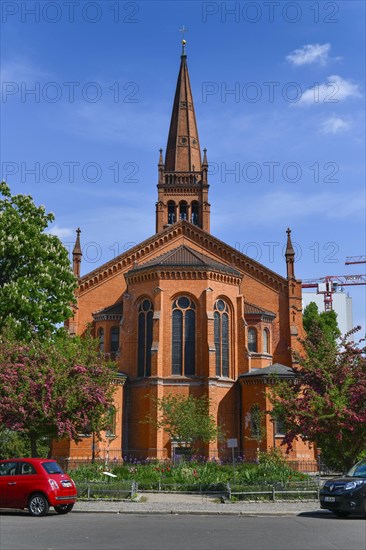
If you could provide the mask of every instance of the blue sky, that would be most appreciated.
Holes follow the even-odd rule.
[[[300,279],[365,272],[366,265],[344,266],[345,256],[365,254],[364,103],[365,2],[270,2],[120,2],[107,0],[102,2],[1,2],[2,13],[2,144],[1,151],[2,173],[14,192],[29,193],[57,217],[52,229],[69,248],[76,227],[81,226],[84,251],[83,274],[154,233],[158,150],[165,147],[181,52],[179,29],[185,24],[189,67],[201,145],[207,148],[210,168],[211,232],[284,276],[283,246],[286,240],[286,228],[290,225],[298,256],[295,273]],[[353,298],[355,324],[364,324],[365,287],[347,287]]]

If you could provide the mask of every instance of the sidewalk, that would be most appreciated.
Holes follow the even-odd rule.
[[[107,501],[103,500],[95,501],[77,501],[72,512],[116,513],[135,514],[187,514],[210,515],[233,515],[280,516],[297,515],[303,513],[314,513],[318,512],[327,514],[327,511],[321,511],[318,501],[285,501],[267,502],[251,501],[227,502],[222,503],[216,498],[204,495],[194,495],[163,493],[139,493],[139,501]]]

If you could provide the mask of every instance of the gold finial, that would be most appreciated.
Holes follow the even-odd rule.
[[[182,32],[182,55],[185,55],[185,45],[186,47],[185,33],[188,32],[188,28],[187,30],[183,24],[182,29],[179,29],[179,32]]]

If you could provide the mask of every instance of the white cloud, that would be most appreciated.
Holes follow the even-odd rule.
[[[344,79],[337,75],[332,75],[327,78],[327,82],[317,84],[303,93],[300,99],[297,103],[293,103],[290,105],[305,106],[316,104],[334,104],[352,97],[361,97],[358,84],[354,84],[352,81]]]
[[[8,82],[26,82],[44,78],[50,75],[34,63],[28,59],[22,58],[14,58],[3,63],[0,73],[0,78],[3,83]]]
[[[304,45],[302,48],[296,49],[290,54],[285,57],[291,63],[296,66],[306,65],[307,64],[318,63],[322,65],[326,64],[328,60],[328,56],[331,46],[328,42],[325,44],[312,44]]]
[[[341,133],[350,129],[352,125],[351,119],[348,117],[342,117],[335,115],[333,115],[323,121],[320,127],[321,133],[326,134],[336,134]]]
[[[66,238],[64,237],[69,237],[75,234],[75,230],[72,228],[63,228],[57,225],[55,225],[50,228],[48,228],[45,232],[46,234],[50,234],[58,237],[61,239]]]

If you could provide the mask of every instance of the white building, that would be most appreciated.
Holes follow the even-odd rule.
[[[353,318],[352,299],[349,295],[342,291],[338,291],[333,293],[332,297],[333,301],[332,307],[337,314],[337,322],[342,335],[343,335],[353,328]],[[320,312],[324,311],[324,295],[313,292],[308,292],[303,290],[302,297],[302,305],[303,309],[312,302],[316,303]]]

